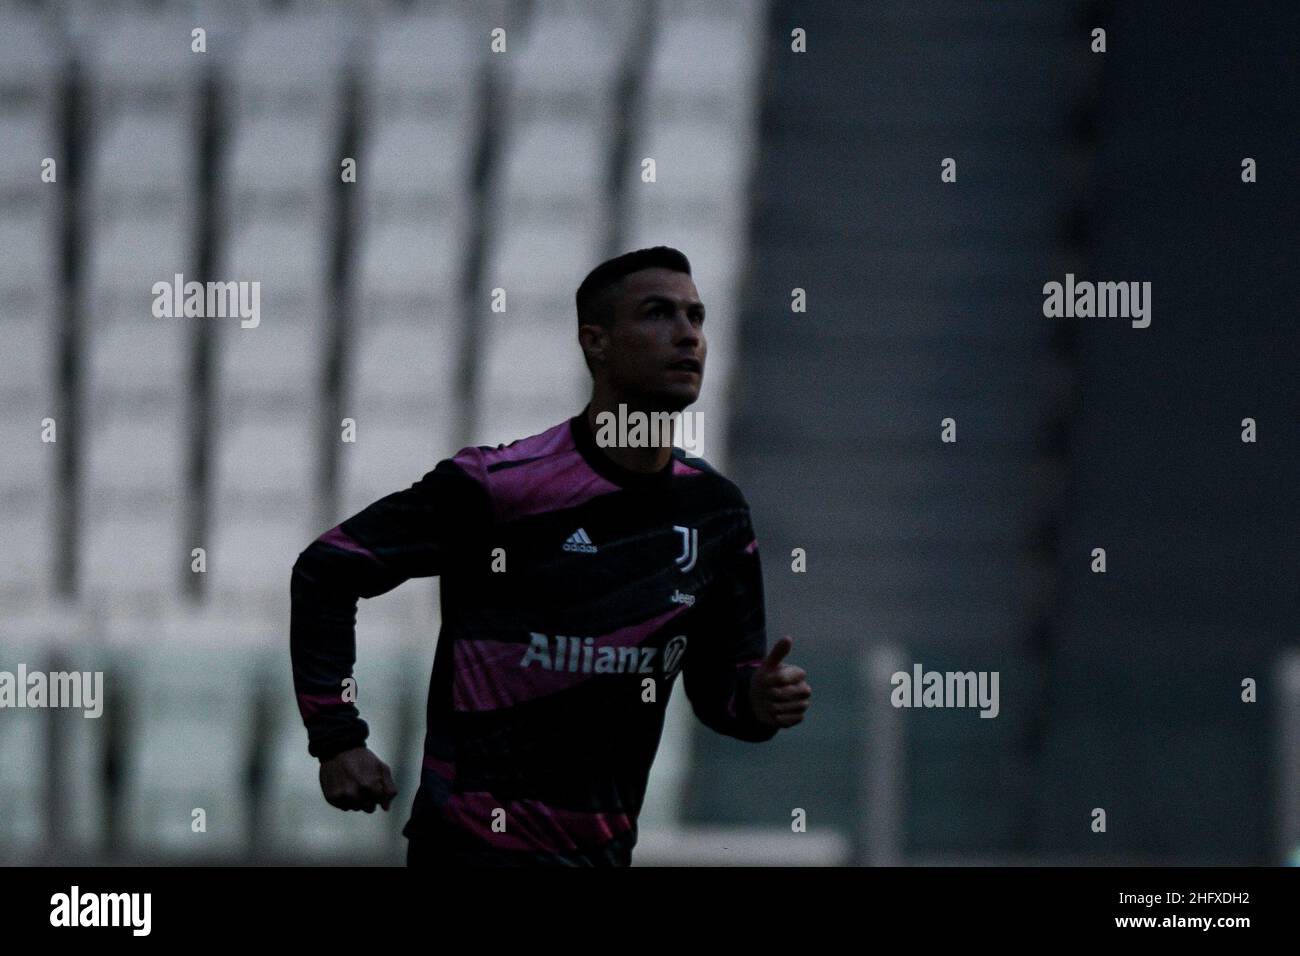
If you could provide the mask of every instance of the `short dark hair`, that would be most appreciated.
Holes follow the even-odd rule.
[[[612,297],[607,294],[627,275],[647,268],[663,268],[691,275],[690,263],[686,256],[678,250],[667,246],[657,246],[626,253],[602,263],[592,270],[576,290],[576,308],[579,325],[590,324],[609,325],[613,319]]]

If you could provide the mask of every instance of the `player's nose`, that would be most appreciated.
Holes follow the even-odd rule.
[[[689,349],[693,351],[698,350],[703,341],[703,333],[690,319],[684,312],[679,312],[673,328],[673,343],[678,350],[683,352]],[[693,357],[702,359],[702,355],[696,353]]]

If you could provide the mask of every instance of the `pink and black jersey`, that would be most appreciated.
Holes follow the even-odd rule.
[[[748,701],[749,680],[767,651],[760,559],[746,501],[738,488],[706,463],[675,448],[669,466],[653,475],[620,468],[598,448],[584,413],[510,445],[466,447],[405,490],[386,496],[316,539],[298,558],[292,574],[291,652],[296,693],[313,755],[322,759],[363,743],[369,730],[353,704],[342,700],[343,681],[353,673],[357,600],[381,595],[409,578],[441,575],[442,626],[431,679],[421,781],[404,834],[464,861],[506,864],[628,865],[636,841],[637,822],[673,683],[680,672],[695,715],[716,732],[755,743],[773,738],[777,728],[757,723]]]

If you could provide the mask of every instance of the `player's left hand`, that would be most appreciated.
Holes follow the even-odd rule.
[[[753,713],[761,723],[782,728],[791,727],[801,722],[810,704],[811,690],[806,673],[802,668],[782,662],[793,647],[793,639],[785,635],[776,642],[752,678],[750,686],[750,697]]]

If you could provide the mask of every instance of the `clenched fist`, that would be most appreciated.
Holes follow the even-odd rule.
[[[320,763],[320,782],[326,801],[333,806],[345,810],[362,810],[372,814],[377,804],[387,811],[397,790],[389,767],[364,745],[340,753]]]
[[[793,647],[793,639],[786,636],[778,640],[751,679],[750,700],[755,717],[763,724],[785,728],[791,727],[801,722],[810,704],[811,690],[806,673],[801,667],[781,663]]]

